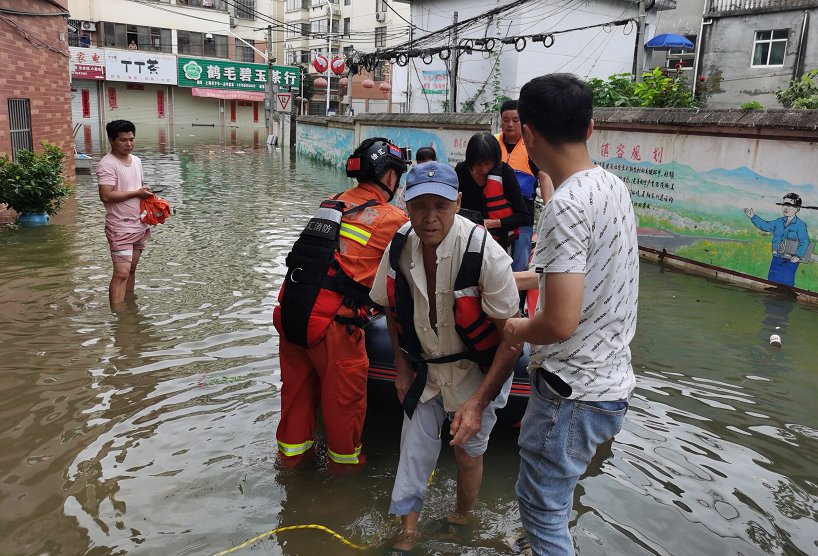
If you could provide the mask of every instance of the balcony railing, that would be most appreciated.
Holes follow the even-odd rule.
[[[777,11],[797,9],[808,7],[818,7],[818,0],[708,0],[708,13],[713,14],[719,13],[724,14],[744,14],[773,11]]]

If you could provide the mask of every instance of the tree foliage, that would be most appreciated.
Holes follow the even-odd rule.
[[[798,79],[790,81],[787,88],[776,92],[776,96],[779,102],[786,108],[801,109],[818,109],[818,69],[807,72]]]
[[[701,101],[695,97],[682,72],[678,71],[668,76],[658,67],[650,72],[644,73],[642,82],[634,82],[632,75],[627,73],[612,75],[606,80],[595,78],[590,79],[588,83],[592,89],[594,98],[594,107],[654,107],[659,108],[682,107],[696,107],[701,105]]]

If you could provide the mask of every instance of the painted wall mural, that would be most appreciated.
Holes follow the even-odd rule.
[[[298,124],[296,134],[296,149],[298,154],[317,159],[340,168],[344,167],[349,156],[355,149],[353,129]]]
[[[429,130],[413,128],[385,126],[375,126],[361,125],[361,137],[383,136],[389,138],[401,147],[411,147],[414,154],[421,147],[431,146],[436,150],[438,161],[446,163],[453,166],[465,159],[465,151],[468,141],[477,130],[456,129],[442,130]]]
[[[818,225],[818,143],[706,136],[699,136],[596,130],[589,141],[589,150],[596,162],[619,176],[629,188],[639,221],[639,246],[661,250],[696,261],[814,292],[818,291],[818,255],[815,251]]]

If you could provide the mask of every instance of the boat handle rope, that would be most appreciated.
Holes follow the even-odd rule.
[[[238,545],[231,548],[215,554],[212,556],[224,556],[246,547],[266,537],[279,533],[289,531],[307,529],[314,529],[322,531],[330,535],[338,540],[345,545],[356,550],[366,550],[374,545],[368,545],[364,546],[353,543],[338,533],[324,526],[317,524],[306,524],[304,525],[284,526],[273,529],[252,538]]]

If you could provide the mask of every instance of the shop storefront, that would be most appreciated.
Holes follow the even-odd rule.
[[[100,104],[102,84],[105,78],[105,51],[101,49],[70,47],[71,97],[72,121],[74,125],[81,124],[75,136],[75,145],[80,152],[90,152],[94,150],[94,146],[100,144],[102,133]]]
[[[168,127],[172,125],[172,86],[176,84],[176,56],[155,53],[107,49],[106,54],[106,80],[103,92],[102,104],[106,120],[126,119],[142,125],[154,125],[160,127]]]

